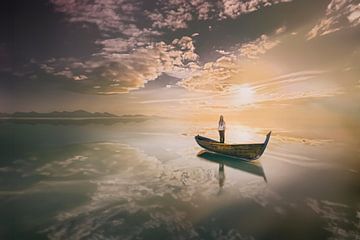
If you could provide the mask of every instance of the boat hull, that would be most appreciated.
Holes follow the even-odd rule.
[[[247,160],[255,160],[259,158],[263,153],[268,143],[270,138],[271,132],[269,132],[266,136],[264,143],[246,144],[229,144],[221,143],[212,139],[200,136],[195,136],[195,140],[200,146],[209,151],[218,153]]]

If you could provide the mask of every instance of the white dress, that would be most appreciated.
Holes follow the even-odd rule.
[[[225,131],[226,126],[225,122],[219,122],[218,131]]]

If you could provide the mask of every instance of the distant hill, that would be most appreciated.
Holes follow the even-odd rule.
[[[47,113],[40,113],[32,111],[33,112],[16,112],[12,114],[2,113],[0,113],[0,117],[21,118],[97,118],[116,117],[120,117],[116,115],[106,112],[100,113],[102,112],[93,112],[95,113],[85,111],[83,110],[79,110],[75,111],[71,111],[73,112],[65,111],[55,111]]]
[[[8,117],[12,114],[5,113],[0,113],[0,117]]]
[[[141,122],[146,121],[150,119],[158,118],[160,117],[154,115],[150,116],[138,114],[132,115],[117,115],[105,112],[101,113],[102,112],[88,112],[83,110],[71,111],[73,112],[65,111],[56,111],[47,113],[29,112],[16,112],[11,114],[7,113],[0,113],[0,124],[8,123],[21,124],[27,124],[34,125],[39,124],[62,125],[76,125],[95,124],[110,125],[115,124],[120,122],[124,123],[133,122]]]
[[[132,118],[133,118],[136,117],[134,118],[139,117],[150,117],[145,115],[139,114],[129,114],[131,115],[127,114],[129,115],[121,115],[121,117]]]

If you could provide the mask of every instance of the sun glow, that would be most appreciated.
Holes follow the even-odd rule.
[[[233,90],[232,99],[232,103],[237,106],[246,105],[255,103],[256,99],[255,98],[255,93],[254,89],[250,86],[246,84],[244,84],[242,85],[234,86],[232,90]]]

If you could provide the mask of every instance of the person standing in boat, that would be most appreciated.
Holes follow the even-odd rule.
[[[225,137],[225,130],[226,126],[223,116],[221,115],[219,120],[218,129],[220,137],[220,142],[223,143],[224,143]]]

